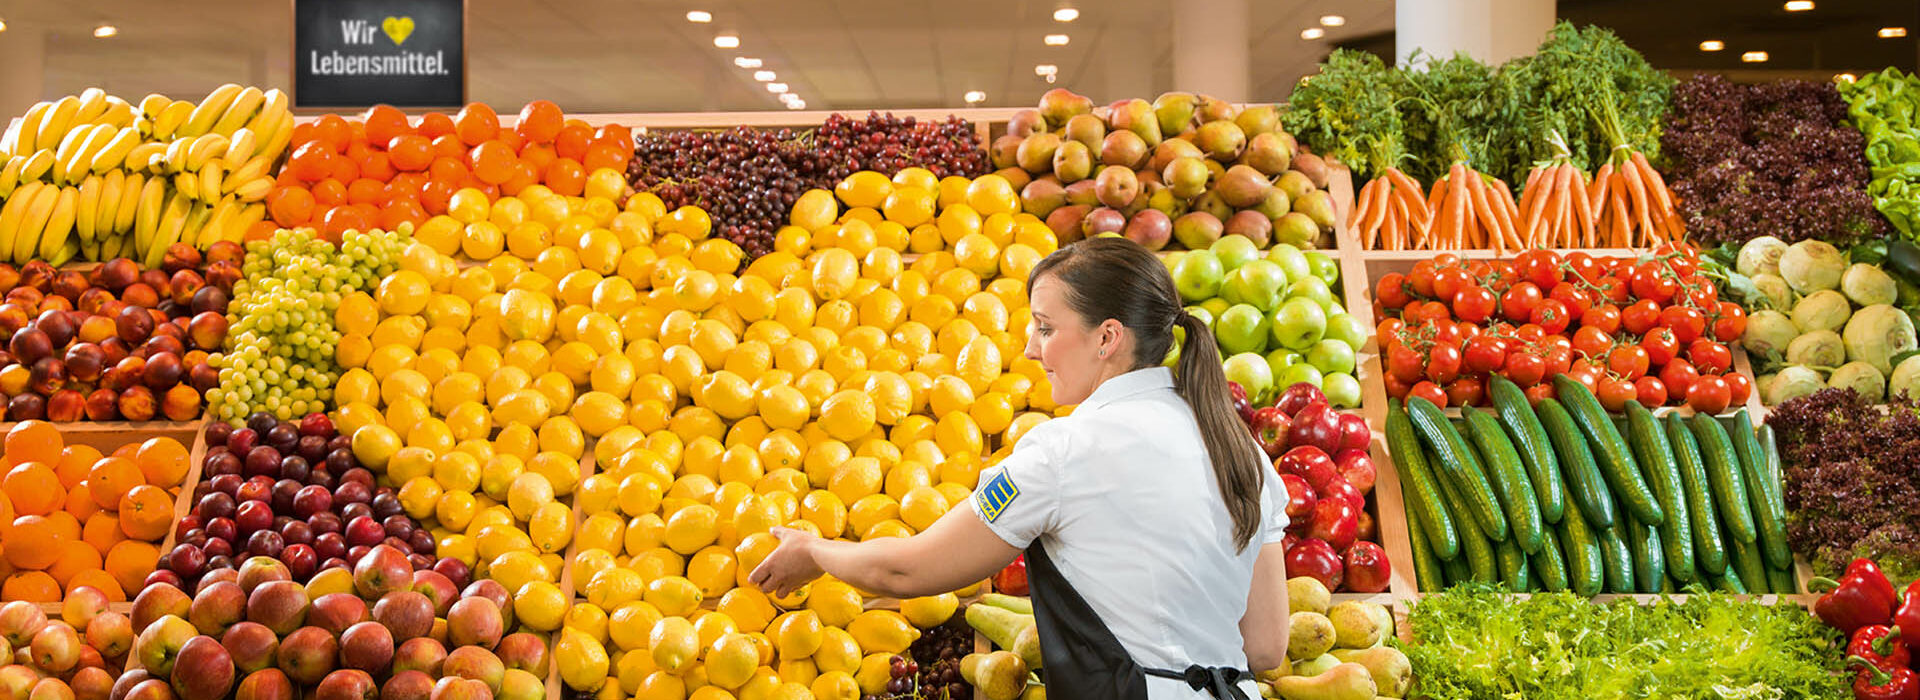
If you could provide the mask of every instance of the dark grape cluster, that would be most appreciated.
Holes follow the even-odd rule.
[[[786,220],[793,202],[809,188],[829,189],[852,172],[871,169],[890,175],[906,167],[921,166],[941,177],[952,175],[971,177],[988,173],[988,161],[970,122],[954,117],[932,123],[874,113],[859,121],[835,114],[816,130],[805,132],[738,127],[717,131],[656,132],[639,136],[627,176],[636,189],[657,193],[669,209],[692,204],[708,211],[716,234],[739,245],[751,259],[771,251],[775,233]]]
[[[973,696],[972,687],[961,678],[960,667],[961,659],[973,649],[972,631],[964,625],[948,624],[926,630],[909,649],[909,655],[895,655],[890,660],[890,678],[884,694],[863,696],[862,700],[970,700]]]

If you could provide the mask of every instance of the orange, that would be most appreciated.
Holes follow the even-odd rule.
[[[591,127],[582,122],[576,120],[565,125],[555,137],[554,142],[556,153],[562,158],[577,160],[583,159],[588,148],[592,142],[593,134]]]
[[[60,509],[64,503],[66,490],[60,487],[57,476],[48,465],[38,462],[26,462],[12,468],[0,483],[0,489],[6,493],[18,513],[25,515],[45,515]]]
[[[412,129],[408,123],[406,115],[398,109],[389,105],[382,104],[371,107],[366,113],[364,119],[366,136],[369,141],[376,144],[383,144],[400,135],[411,133]]]
[[[474,176],[484,182],[497,185],[506,182],[513,176],[518,159],[516,153],[503,142],[492,140],[475,146],[468,155],[469,163]]]
[[[170,438],[152,438],[142,443],[135,455],[135,459],[147,483],[162,487],[169,487],[179,485],[188,471],[188,450],[179,442]]]
[[[423,115],[417,130],[421,135],[430,139],[453,132],[455,128],[453,120],[445,114],[440,112],[431,112]]]
[[[16,516],[10,498],[2,491],[0,491],[0,536],[4,536],[8,531]]]
[[[460,141],[468,146],[476,146],[498,135],[499,125],[497,114],[485,103],[475,102],[467,105],[454,118],[455,129]]]
[[[52,423],[39,420],[28,420],[17,423],[7,434],[5,440],[5,454],[12,463],[19,464],[31,461],[51,463],[57,462],[64,445],[59,432]]]
[[[84,542],[77,540],[62,540],[59,545],[58,558],[46,571],[64,588],[78,573],[87,570],[100,568],[103,563],[102,554]]]
[[[433,160],[434,152],[430,141],[425,137],[417,135],[405,135],[396,137],[386,145],[390,164],[396,169],[408,172],[417,172],[426,170]]]
[[[83,520],[100,511],[100,506],[93,501],[90,495],[90,485],[83,482],[69,489],[66,498],[66,511],[78,519]]]
[[[55,467],[56,473],[64,487],[71,488],[85,479],[93,464],[103,456],[98,450],[88,445],[69,445],[62,450],[59,460]]]
[[[100,590],[107,598],[110,603],[126,602],[127,598],[123,588],[116,579],[102,569],[97,568],[81,571],[74,575],[66,584],[65,588],[68,595],[72,594],[73,590],[81,586],[89,586]]]
[[[157,542],[164,538],[173,521],[173,502],[166,492],[157,487],[149,485],[141,485],[133,488],[122,497],[118,509],[122,531],[131,538]]]
[[[84,521],[82,539],[103,555],[112,550],[113,547],[126,539],[120,528],[118,517],[108,512],[103,511],[95,513]]]
[[[61,601],[61,589],[53,577],[41,571],[26,571],[17,573],[7,578],[4,584],[0,584],[0,600],[11,601],[24,601],[40,603],[57,603]]]
[[[9,533],[4,551],[7,562],[18,569],[42,570],[52,565],[60,555],[60,538],[57,526],[43,516],[29,515],[16,519]]]
[[[552,142],[562,129],[564,118],[562,111],[555,103],[545,100],[535,100],[524,106],[519,115],[515,130],[529,144],[543,144]]]
[[[46,516],[46,520],[53,525],[56,535],[62,540],[68,539],[77,540],[81,538],[82,528],[80,521],[67,511],[57,511]]]
[[[543,178],[546,185],[556,193],[567,196],[578,196],[584,191],[586,172],[579,162],[571,158],[562,157],[549,164]]]
[[[160,555],[158,548],[150,543],[130,540],[115,544],[106,555],[104,568],[123,590],[140,590],[147,576],[152,573]]]
[[[88,477],[90,493],[96,504],[103,508],[110,509],[118,508],[122,497],[133,488],[146,483],[145,477],[134,461],[120,456],[103,458],[95,464]]]

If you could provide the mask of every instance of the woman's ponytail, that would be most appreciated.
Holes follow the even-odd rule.
[[[1220,356],[1213,342],[1210,329],[1199,319],[1181,309],[1175,319],[1184,332],[1186,340],[1181,349],[1175,384],[1176,390],[1194,411],[1226,507],[1234,525],[1234,541],[1242,551],[1259,531],[1262,519],[1261,490],[1266,467],[1261,450],[1233,408]]]

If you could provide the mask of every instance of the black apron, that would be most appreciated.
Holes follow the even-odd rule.
[[[1191,665],[1182,672],[1142,667],[1135,663],[1115,636],[1081,595],[1071,586],[1049,558],[1043,545],[1036,539],[1026,551],[1030,587],[1044,664],[1043,673],[1049,700],[1147,700],[1146,675],[1182,680],[1195,690],[1204,690],[1218,700],[1250,700],[1236,684],[1254,677],[1242,669]]]

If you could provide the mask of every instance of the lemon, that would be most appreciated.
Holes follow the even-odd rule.
[[[736,575],[737,562],[729,549],[710,545],[691,556],[688,561],[686,577],[698,587],[703,597],[717,598],[734,587]]]
[[[812,587],[813,591],[807,602],[805,607],[819,616],[821,623],[831,628],[844,628],[853,622],[856,617],[862,613],[863,605],[861,594],[850,585],[836,580],[822,580],[814,583]]]
[[[671,575],[657,578],[650,581],[642,598],[666,615],[687,615],[699,608],[703,598],[700,588],[688,579],[678,575]]]
[[[640,600],[646,586],[638,573],[629,569],[616,567],[602,571],[593,576],[584,589],[588,602],[605,609],[614,609]]]
[[[660,612],[651,605],[637,599],[637,597],[616,607],[609,617],[609,627],[610,637],[617,647],[626,650],[646,650],[648,643],[648,635],[663,617]]]
[[[562,632],[554,648],[554,657],[558,663],[562,680],[571,688],[577,691],[598,691],[606,681],[609,668],[609,660],[604,646],[596,639],[579,631],[570,628]]]
[[[860,498],[853,503],[848,512],[848,525],[851,532],[864,533],[882,522],[899,518],[900,509],[898,501],[886,494],[876,493]]]
[[[444,493],[442,487],[431,478],[419,477],[405,482],[397,494],[403,508],[409,516],[418,520],[425,519],[433,514],[436,503]]]
[[[782,615],[774,624],[772,634],[779,657],[786,659],[795,659],[812,656],[821,649],[823,638],[822,625],[818,614],[810,610],[801,610]]]
[[[487,575],[512,590],[522,590],[525,586],[538,582],[543,582],[552,577],[551,569],[541,560],[530,552],[517,550],[503,553],[490,560],[486,567]]]
[[[667,529],[663,539],[664,543],[675,552],[688,556],[714,542],[718,534],[719,512],[712,507],[702,504],[694,504],[676,511],[667,521]]]
[[[688,691],[685,681],[667,670],[659,670],[649,674],[634,691],[633,700],[686,700]]]
[[[613,553],[606,550],[594,549],[583,549],[574,555],[572,563],[574,577],[578,580],[584,580],[591,581],[602,573],[616,567],[617,563]]]
[[[863,170],[851,174],[835,185],[834,194],[849,207],[881,207],[894,188],[893,183],[884,175],[878,172]]]
[[[775,617],[776,611],[765,595],[756,588],[748,586],[740,586],[729,590],[721,596],[716,607],[716,611],[724,614],[730,619],[744,632],[763,632]]]
[[[668,576],[682,576],[685,571],[685,559],[668,549],[656,547],[645,551],[631,560],[628,564],[650,582]],[[634,528],[630,527],[628,532],[633,532]]]
[[[540,552],[551,553],[562,551],[572,539],[574,527],[572,510],[566,506],[556,502],[548,502],[538,507],[530,520],[529,533]]]
[[[856,700],[862,696],[862,689],[851,674],[845,670],[827,671],[822,668],[822,672],[813,682],[810,687],[811,696],[822,700]]]
[[[507,504],[515,518],[523,522],[531,520],[542,506],[554,503],[554,488],[545,476],[532,473],[522,473],[513,478],[507,494]]]
[[[750,638],[743,634],[735,632],[722,635],[707,648],[705,661],[709,682],[726,689],[733,689],[745,684],[759,664],[759,654]]]
[[[608,641],[608,616],[602,608],[586,603],[576,603],[569,608],[563,620],[563,629],[571,631],[577,631],[585,634],[602,644]]]
[[[980,454],[983,450],[983,437],[979,428],[965,412],[945,414],[936,424],[935,439],[944,454]]]
[[[401,445],[401,438],[395,431],[383,425],[369,425],[353,431],[350,443],[355,457],[363,464],[374,469],[383,469]]]
[[[958,598],[952,593],[945,593],[933,596],[912,598],[901,601],[900,612],[905,619],[917,628],[926,629],[942,625],[952,618],[958,609]]]

